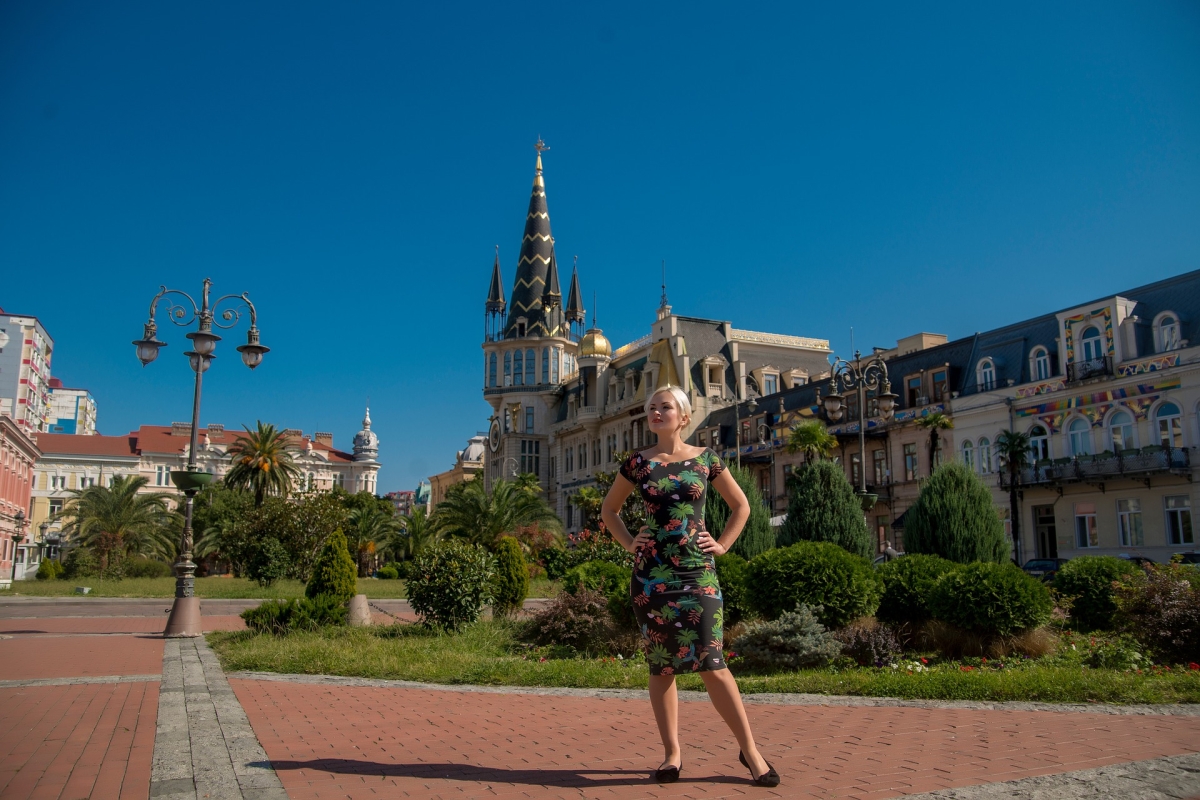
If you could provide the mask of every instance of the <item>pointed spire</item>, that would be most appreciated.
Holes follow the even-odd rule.
[[[541,153],[549,149],[540,138],[534,147],[537,152],[535,172],[513,291],[511,295],[504,335],[506,339],[532,334],[547,335],[542,306],[542,296],[552,255],[552,238],[542,168]],[[521,317],[525,322],[524,330],[520,326]]]
[[[543,310],[548,311],[551,307],[561,305],[562,295],[559,280],[553,238],[551,244],[551,257],[547,275],[545,288],[542,297]]]
[[[371,426],[371,420],[369,410],[369,403],[366,407],[365,414],[362,424],[363,426],[363,430],[370,430]]]
[[[586,319],[586,313],[583,305],[579,283],[577,261],[577,256],[576,258],[568,294],[568,300],[566,310],[566,317],[569,322],[583,324]]]
[[[499,255],[499,245],[496,245],[496,253],[488,296],[485,305],[486,311],[490,313],[503,313],[506,305],[504,294]]]

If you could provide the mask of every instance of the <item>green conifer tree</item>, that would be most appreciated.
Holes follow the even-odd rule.
[[[789,504],[787,517],[778,535],[778,546],[785,547],[801,541],[831,542],[854,554],[870,558],[876,552],[864,518],[861,501],[846,477],[841,466],[831,461],[817,460],[801,466],[789,481]]]
[[[770,523],[771,513],[749,471],[731,465],[727,468],[745,494],[750,505],[750,517],[730,551],[748,560],[775,547],[775,532]],[[729,518],[730,508],[718,491],[710,487],[706,495],[704,515],[706,528],[714,538],[719,539]]]
[[[348,602],[357,592],[357,571],[354,560],[349,554],[347,539],[339,527],[326,540],[305,590],[305,596],[311,599],[323,595],[333,598],[340,602]]]
[[[529,590],[529,576],[527,564],[519,543],[514,537],[505,536],[498,539],[495,551],[497,566],[494,580],[493,617],[507,616],[521,608]]]
[[[905,514],[904,543],[906,552],[936,555],[957,563],[988,562],[1002,563],[1009,558],[1009,546],[1004,534],[1003,525],[990,491],[975,472],[960,462],[952,461],[937,468],[923,486],[916,501]]]

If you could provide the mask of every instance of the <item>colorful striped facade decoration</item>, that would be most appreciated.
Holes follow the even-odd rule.
[[[1115,353],[1115,348],[1113,332],[1113,320],[1111,308],[1102,307],[1083,314],[1078,314],[1064,319],[1065,348],[1068,362],[1074,362],[1074,326],[1079,323],[1092,320],[1097,317],[1102,317],[1104,321],[1104,333],[1107,352],[1111,355]]]

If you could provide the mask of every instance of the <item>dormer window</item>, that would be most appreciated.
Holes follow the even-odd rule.
[[[518,320],[517,325],[517,336],[522,337],[526,336],[526,322],[524,318]]]
[[[1050,378],[1050,360],[1048,352],[1045,347],[1038,346],[1031,352],[1031,374],[1034,380],[1042,381]]]
[[[1180,323],[1178,317],[1171,312],[1167,312],[1159,317],[1155,326],[1155,335],[1156,351],[1160,353],[1175,350],[1181,347]]]
[[[979,362],[977,369],[977,382],[981,391],[991,391],[995,389],[996,383],[996,372],[994,363],[989,357]]]
[[[1081,336],[1081,352],[1084,360],[1089,362],[1102,360],[1105,355],[1103,345],[1103,341],[1099,329],[1095,326],[1089,326],[1083,332]]]
[[[764,373],[763,378],[763,396],[772,395],[778,392],[778,386],[779,376],[776,374]]]

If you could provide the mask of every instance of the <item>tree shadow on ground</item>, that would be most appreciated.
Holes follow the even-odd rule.
[[[287,761],[252,762],[248,766],[273,769],[277,771],[308,770],[337,774],[409,778],[428,780],[443,779],[490,783],[505,783],[568,788],[626,786],[656,784],[652,770],[594,769],[515,769],[455,763],[386,763],[363,760],[329,758],[304,761]],[[688,778],[686,764],[679,783],[697,782],[742,784],[748,781],[729,776],[715,775]]]

